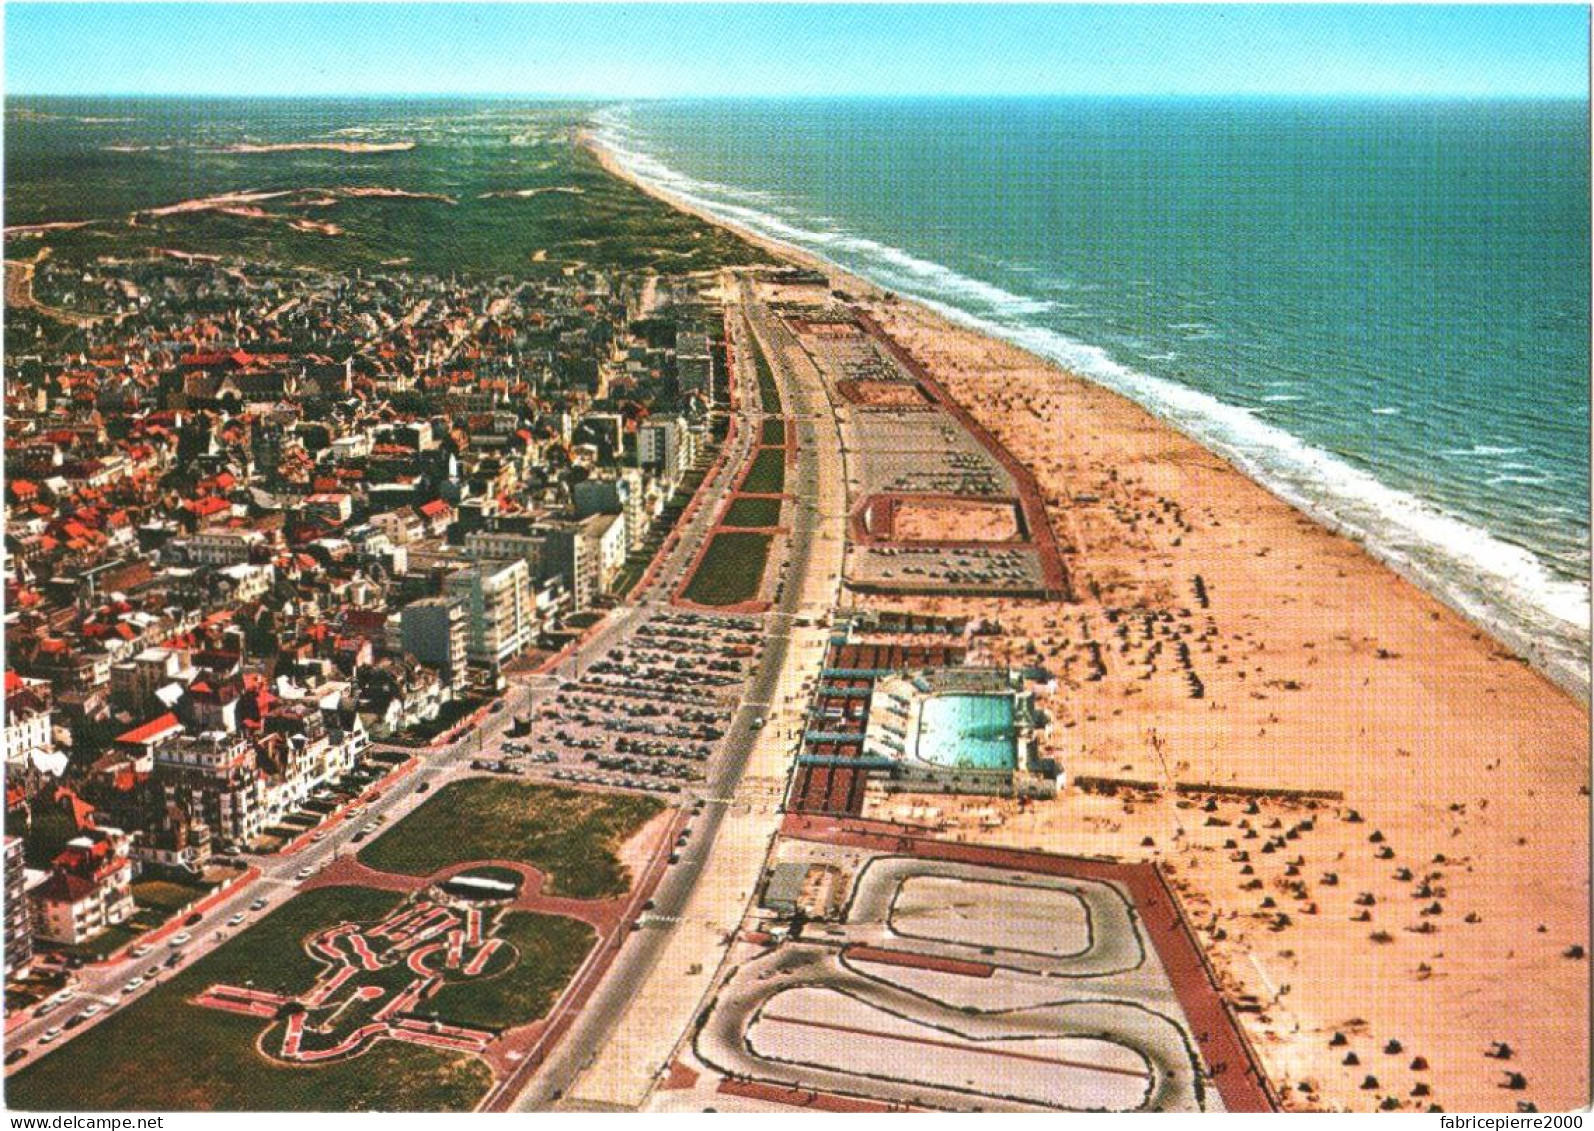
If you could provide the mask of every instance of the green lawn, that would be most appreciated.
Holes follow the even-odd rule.
[[[754,494],[777,494],[783,492],[786,456],[785,449],[762,449],[756,456],[745,479],[739,488],[742,492]]]
[[[761,434],[763,445],[784,446],[786,442],[786,423],[783,417],[766,418],[762,423]]]
[[[256,1045],[266,1024],[260,1020],[191,1005],[187,999],[210,984],[254,982],[262,990],[297,992],[308,988],[319,967],[303,950],[304,936],[336,921],[377,921],[401,900],[398,894],[360,888],[328,888],[301,894],[176,977],[6,1081],[6,1105],[21,1110],[459,1111],[472,1109],[491,1084],[490,1070],[478,1060],[395,1042],[379,1042],[357,1059],[310,1068],[279,1064],[258,1053]]]
[[[769,534],[735,531],[722,531],[714,536],[683,594],[685,599],[702,605],[717,606],[732,605],[757,598],[772,540]]]
[[[778,525],[782,505],[779,499],[751,498],[734,498],[721,520],[723,525],[737,527],[766,527]]]
[[[750,336],[754,358],[761,403],[764,412],[771,414],[780,414],[783,410],[782,401],[769,363],[759,342],[756,337]]]
[[[439,990],[422,1008],[446,1021],[497,1029],[546,1016],[596,941],[596,932],[589,924],[565,917],[522,912],[507,913],[497,934],[515,947],[519,961],[499,975],[451,982]]]
[[[435,793],[426,803],[359,853],[359,861],[375,869],[421,876],[455,864],[500,859],[526,863],[547,873],[547,890],[585,899],[622,894],[630,888],[630,876],[615,853],[620,845],[665,806],[657,798],[618,794],[606,794],[503,779],[474,778],[452,783]]]
[[[138,905],[164,911],[170,913],[208,894],[213,889],[207,885],[183,883],[165,880],[135,881],[132,885],[132,893],[135,901]]]

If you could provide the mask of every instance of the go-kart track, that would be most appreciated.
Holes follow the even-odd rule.
[[[903,835],[868,822],[794,818],[773,857],[852,875],[850,895],[834,921],[808,920],[792,938],[750,930],[682,1061],[701,1100],[693,1071],[713,1073],[722,1100],[849,1109],[1196,1111],[1269,1109],[1273,1104],[1153,869],[938,842]]]

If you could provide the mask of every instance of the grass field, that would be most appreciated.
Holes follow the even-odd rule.
[[[464,980],[443,986],[423,1008],[445,1020],[490,1028],[507,1027],[546,1016],[596,941],[596,931],[585,922],[560,916],[518,912],[506,914],[498,934],[516,947],[518,963],[497,976]]]
[[[662,802],[652,797],[598,793],[511,780],[476,778],[448,784],[408,817],[361,850],[357,859],[371,868],[411,875],[426,875],[454,864],[495,859],[511,860],[534,866],[547,874],[547,891],[582,898],[597,898],[622,894],[629,888],[630,876],[616,854],[618,847],[664,807]]]
[[[762,443],[766,445],[785,446],[787,429],[785,418],[781,417],[772,417],[762,420],[761,433]]]
[[[781,502],[777,499],[753,498],[735,498],[727,509],[722,519],[722,525],[737,527],[765,527],[778,525],[781,511]]]
[[[786,454],[784,449],[762,449],[756,456],[746,477],[739,489],[743,492],[755,494],[777,494],[784,490],[785,458]]]
[[[6,1082],[6,1105],[21,1110],[459,1111],[471,1109],[491,1085],[491,1071],[477,1060],[400,1043],[381,1041],[353,1060],[308,1068],[278,1064],[261,1055],[255,1046],[266,1024],[257,1019],[190,1005],[186,999],[213,983],[254,984],[262,990],[303,991],[320,968],[302,949],[305,935],[339,920],[376,921],[400,901],[400,895],[360,888],[328,888],[301,894],[185,971]]]
[[[771,367],[757,338],[754,335],[751,339],[761,403],[764,413],[779,414],[784,411],[782,401]]]
[[[759,592],[772,541],[771,535],[751,532],[725,531],[715,535],[682,595],[687,600],[707,606],[727,606],[755,599]]]

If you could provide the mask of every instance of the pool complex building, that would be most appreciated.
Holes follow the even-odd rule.
[[[1058,768],[1037,754],[1038,721],[1033,696],[1020,673],[1009,669],[966,666],[966,649],[955,639],[869,641],[845,631],[833,639],[810,706],[787,806],[801,812],[859,814],[870,782],[892,791],[1045,797],[1056,793]]]

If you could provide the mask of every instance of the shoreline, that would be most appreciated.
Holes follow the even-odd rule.
[[[755,231],[648,182],[627,168],[590,128],[576,132],[576,144],[595,156],[604,170],[672,208],[730,232],[779,261],[819,271],[873,301],[914,306],[925,318],[1002,344],[1033,359],[1035,363],[1075,381],[1084,382],[1132,406],[1224,462],[1236,473],[1334,536],[1349,542],[1378,564],[1499,644],[1585,709],[1594,701],[1594,683],[1590,666],[1552,655],[1534,638],[1514,628],[1510,622],[1445,590],[1435,568],[1426,566],[1396,548],[1379,546],[1369,535],[1297,494],[1252,473],[1243,451],[1226,452],[1125,393],[1036,352],[988,327],[977,317],[941,303],[893,292],[815,253]]]
[[[899,822],[933,811],[935,835],[983,844],[1159,863],[1168,873],[1230,1000],[1254,1003],[1240,1019],[1288,1109],[1366,1110],[1392,1101],[1399,1110],[1510,1111],[1518,1100],[1561,1111],[1587,1103],[1589,1081],[1586,944],[1589,927],[1588,707],[1445,602],[1125,395],[911,300],[891,301],[865,280],[640,185],[652,196],[746,237],[774,260],[821,269],[1034,475],[1075,586],[1077,601],[849,594],[851,607],[990,619],[1003,631],[981,642],[972,663],[1044,667],[1054,681],[1036,688],[1044,752],[1065,767],[1071,785],[1048,802],[887,793],[866,797],[864,817]],[[1528,1088],[1502,1091],[1499,1065],[1480,1050],[1507,1041]],[[774,300],[823,303],[816,289],[763,284]],[[1282,828],[1291,836],[1262,847],[1262,831]],[[1205,694],[1192,696],[1183,671],[1197,672]],[[1392,1041],[1410,1050],[1403,1059],[1381,1051]]]

